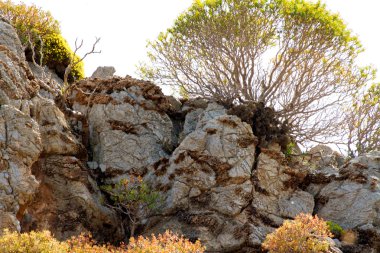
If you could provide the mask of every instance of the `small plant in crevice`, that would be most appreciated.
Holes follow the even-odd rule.
[[[344,230],[340,225],[332,221],[328,221],[326,222],[328,226],[330,231],[334,236],[334,238],[338,238],[337,239],[341,238],[341,237],[345,231]]]
[[[296,146],[297,145],[293,142],[289,142],[284,152],[285,156],[289,157],[290,156],[294,154],[294,150]]]
[[[115,184],[111,185],[107,185],[101,186],[101,189],[109,194],[110,198],[113,202],[113,204],[108,206],[114,209],[120,213],[128,218],[129,223],[129,227],[130,237],[133,237],[138,226],[141,225],[142,221],[159,208],[162,202],[162,198],[159,192],[155,191],[140,177],[131,176],[129,179],[123,179]]]

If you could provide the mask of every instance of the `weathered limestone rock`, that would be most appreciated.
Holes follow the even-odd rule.
[[[93,160],[111,177],[134,171],[139,173],[143,173],[149,165],[152,165],[164,157],[168,157],[168,153],[172,150],[173,142],[172,135],[173,125],[165,110],[169,109],[170,105],[157,86],[150,83],[135,80],[131,78],[112,78],[114,79],[100,80],[96,79],[83,81],[78,83],[80,90],[74,91],[72,95],[73,107],[77,110],[88,116],[90,138],[90,142],[93,153]],[[87,96],[80,91],[90,92],[94,92],[92,96]]]
[[[379,182],[380,174],[380,151],[373,151],[372,153],[366,154],[351,160],[346,164],[338,169],[338,173],[331,171],[331,166],[319,169],[308,177],[308,184],[307,191],[314,195],[316,202],[316,206],[314,212],[324,219],[333,221],[341,226],[345,229],[354,230],[356,234],[358,244],[352,245],[342,244],[342,250],[345,252],[378,252],[380,249],[379,237],[380,239],[380,186]]]
[[[320,200],[317,214],[324,219],[331,220],[337,223],[346,229],[353,229],[368,224],[376,226],[380,230],[380,184],[379,180],[380,176],[380,152],[378,151],[351,160],[347,165],[339,170],[339,178],[325,185],[321,188],[318,188],[313,185],[309,186],[309,190],[314,194],[316,198]]]
[[[161,231],[170,228],[191,238],[197,238],[203,241],[210,251],[224,251],[240,249],[247,239],[247,234],[236,236],[237,231],[243,230],[247,222],[247,212],[243,212],[252,199],[253,185],[251,181],[251,177],[255,156],[255,149],[257,140],[250,127],[235,116],[226,115],[224,108],[215,104],[210,104],[199,116],[199,120],[194,131],[189,132],[174,152],[168,161],[162,161],[147,178],[152,180],[156,187],[163,190],[167,189],[166,200],[163,210],[167,218],[152,227],[148,225],[147,234],[153,231]]]
[[[281,151],[280,145],[271,145],[267,148],[261,148],[261,152],[258,158],[256,174],[257,180],[255,186],[255,197],[252,202],[252,206],[260,217],[267,217],[266,221],[268,225],[277,226],[281,225],[285,218],[286,219],[293,218],[300,213],[312,213],[314,208],[314,198],[310,193],[297,189],[298,185],[307,175],[307,171],[304,171],[302,167],[296,168],[291,168],[286,165],[285,157]]]
[[[344,162],[344,158],[338,152],[334,151],[329,147],[325,145],[317,145],[309,150],[309,152],[308,152],[310,156],[309,160],[310,166],[312,166],[316,168],[324,168],[329,166],[332,167],[336,168],[342,166]]]
[[[33,166],[33,171],[38,179],[41,183],[35,198],[31,204],[30,203],[21,223],[23,231],[40,230],[50,230],[58,239],[66,239],[84,232],[90,232],[97,240],[118,241],[123,240],[124,232],[118,219],[114,211],[102,205],[103,198],[95,181],[89,177],[87,168],[76,158],[71,156],[53,155],[43,159],[40,159],[38,163]]]
[[[42,145],[38,126],[35,121],[28,116],[11,106],[5,105],[0,106],[0,216],[4,218],[1,224],[16,230],[20,230],[16,216],[21,213],[32,198],[39,185],[32,173],[30,168],[37,160],[42,150]]]
[[[86,153],[83,146],[73,134],[65,118],[65,116],[58,108],[53,101],[40,97],[36,97],[32,100],[34,105],[33,109],[33,113],[36,120],[40,126],[40,131],[42,140],[43,148],[43,153],[51,155],[77,155],[81,153]]]
[[[50,229],[55,235],[61,239],[87,231],[91,232],[99,239],[123,239],[123,232],[115,212],[102,206],[102,197],[95,181],[91,178],[87,169],[78,158],[86,158],[87,153],[72,131],[66,120],[65,116],[51,100],[39,96],[40,85],[46,87],[45,80],[36,79],[27,64],[20,43],[14,30],[9,24],[0,19],[0,233],[4,228],[26,231],[33,229]]]
[[[23,61],[25,58],[21,44],[21,43],[16,32],[12,26],[11,26],[7,20],[5,20],[0,14],[0,32],[1,30],[0,37],[0,45],[2,45],[6,47],[15,54],[22,58]]]
[[[108,78],[112,78],[114,74],[116,71],[114,67],[112,66],[99,66],[94,72],[91,77],[92,78],[103,78],[101,79]]]

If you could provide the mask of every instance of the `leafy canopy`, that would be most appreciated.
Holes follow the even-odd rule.
[[[354,101],[352,107],[348,109],[347,120],[349,128],[348,131],[348,142],[347,144],[350,156],[353,156],[367,153],[373,150],[380,150],[380,83],[376,83],[367,88],[363,89],[354,94]]]
[[[171,85],[181,88],[181,92],[191,97],[200,96],[218,101],[228,105],[250,101],[263,102],[266,106],[274,108],[291,127],[292,133],[298,141],[313,140],[320,141],[339,130],[341,114],[340,105],[346,102],[351,92],[372,78],[371,69],[356,66],[356,58],[363,49],[357,37],[352,34],[338,15],[330,13],[321,2],[314,3],[303,0],[210,0],[204,1],[196,0],[188,10],[179,16],[172,27],[160,34],[158,38],[148,43],[148,55],[151,62],[140,67],[140,75],[159,83]]]

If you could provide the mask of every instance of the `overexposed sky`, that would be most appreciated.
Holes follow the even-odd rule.
[[[73,47],[76,38],[84,39],[84,50],[91,48],[92,44],[96,37],[102,37],[98,48],[102,50],[102,54],[90,55],[85,61],[86,76],[90,76],[97,66],[114,66],[117,70],[116,74],[121,76],[130,75],[135,76],[136,65],[146,57],[146,43],[148,39],[152,40],[156,38],[159,33],[172,25],[176,17],[190,6],[193,0],[84,0],[21,0],[28,4],[33,3],[51,12],[60,23],[63,35]],[[332,12],[339,12],[352,31],[357,34],[366,50],[361,58],[362,63],[371,64],[380,70],[380,32],[377,28],[380,24],[380,1],[376,0],[322,0]]]

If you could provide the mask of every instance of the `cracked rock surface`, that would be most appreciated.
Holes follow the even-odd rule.
[[[101,204],[102,197],[98,187],[85,166],[87,155],[83,145],[71,130],[65,116],[51,99],[44,98],[39,95],[40,86],[47,86],[34,76],[27,63],[15,30],[4,20],[0,18],[0,234],[4,228],[18,231],[41,230],[48,229],[61,240],[84,232],[92,232],[96,238],[106,240],[123,239],[124,232],[115,213]]]

